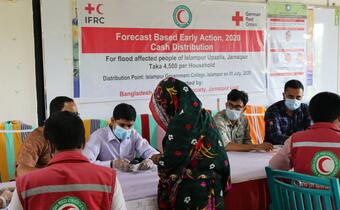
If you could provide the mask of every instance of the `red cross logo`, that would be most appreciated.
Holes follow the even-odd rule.
[[[241,24],[239,23],[243,21],[243,16],[240,16],[240,12],[238,11],[237,10],[235,16],[232,16],[232,21],[235,21],[237,27],[238,26]]]
[[[85,7],[85,10],[89,13],[87,14],[92,14],[92,10],[93,12],[95,10],[95,6],[94,8],[91,3],[87,3],[89,4]]]

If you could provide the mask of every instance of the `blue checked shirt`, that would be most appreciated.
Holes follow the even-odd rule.
[[[270,106],[267,110],[265,114],[265,141],[276,145],[279,144],[283,144],[285,140],[291,136],[295,132],[307,129],[311,125],[311,121],[310,116],[308,110],[308,105],[302,103],[300,107],[294,111],[294,115],[291,117],[287,115],[286,111],[286,107],[283,100]]]

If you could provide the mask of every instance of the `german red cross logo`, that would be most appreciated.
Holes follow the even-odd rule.
[[[240,26],[240,22],[244,21],[243,20],[243,16],[240,16],[240,11],[236,11],[235,16],[232,16],[232,21],[234,21],[236,25],[236,26]]]

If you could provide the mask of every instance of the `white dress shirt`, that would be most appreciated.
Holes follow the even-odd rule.
[[[104,166],[109,167],[112,160],[119,159],[128,159],[129,161],[133,160],[137,156],[146,159],[150,158],[153,154],[159,154],[159,152],[150,145],[147,140],[142,137],[135,129],[132,129],[130,137],[121,141],[114,135],[112,130],[109,125],[107,127],[96,130],[91,136],[83,151],[83,155],[87,157],[91,162]]]

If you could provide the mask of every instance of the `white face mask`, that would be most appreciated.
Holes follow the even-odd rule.
[[[286,98],[285,101],[285,105],[289,110],[293,111],[299,108],[300,107],[302,102],[301,101],[301,100],[294,99],[290,99]]]
[[[242,111],[230,109],[231,108],[226,108],[226,114],[229,120],[230,120],[234,121],[239,119],[241,115]]]
[[[129,129],[127,130],[118,125],[116,125],[115,129],[113,131],[114,134],[118,139],[123,140],[129,138],[131,134],[131,130],[133,129]]]

